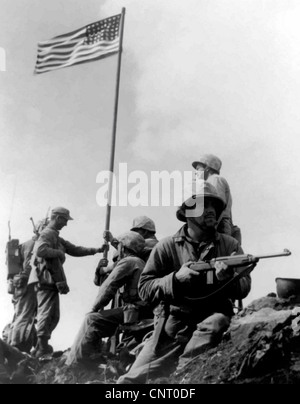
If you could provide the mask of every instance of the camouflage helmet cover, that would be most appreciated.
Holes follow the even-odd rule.
[[[118,240],[123,246],[137,254],[140,254],[143,250],[145,246],[145,241],[143,237],[137,233],[133,231],[130,231],[123,234],[118,237]]]
[[[155,224],[153,220],[146,216],[138,216],[140,217],[136,217],[133,221],[133,224],[131,230],[132,231],[134,231],[136,229],[142,229],[147,230],[151,232],[156,233],[156,229]]]

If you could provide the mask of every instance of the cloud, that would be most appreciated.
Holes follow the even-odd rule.
[[[127,6],[124,46],[124,64],[127,57],[134,58],[136,73],[135,88],[138,125],[135,139],[130,146],[136,157],[149,161],[161,161],[168,153],[188,155],[187,149],[202,148],[220,150],[228,156],[234,145],[247,155],[246,144],[257,143],[263,149],[276,138],[280,137],[286,109],[290,106],[291,96],[294,102],[300,100],[287,88],[298,75],[294,69],[299,41],[299,27],[294,16],[299,14],[299,6],[293,2],[264,3],[257,1],[203,1],[191,0],[187,3],[168,1],[137,2],[133,1],[115,1],[116,13],[123,5]],[[106,13],[111,12],[111,2],[106,2]],[[291,65],[287,64],[288,55],[292,56]]]

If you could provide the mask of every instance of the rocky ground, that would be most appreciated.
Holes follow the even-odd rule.
[[[294,303],[292,298],[288,300],[279,299],[272,295],[254,301],[234,318],[230,328],[219,345],[196,358],[180,375],[149,381],[149,383],[164,384],[298,384],[300,380],[300,303]],[[109,359],[108,365],[99,364],[88,370],[79,367],[69,368],[64,365],[66,353],[59,357],[36,364],[31,367],[31,376],[26,379],[26,383],[41,384],[102,384],[115,383],[119,375],[118,362]]]
[[[300,382],[300,305],[295,305],[292,300],[281,300],[273,296],[269,296],[253,302],[233,319],[231,327],[219,346],[199,356],[182,375],[171,379],[170,383],[221,384],[291,384]]]

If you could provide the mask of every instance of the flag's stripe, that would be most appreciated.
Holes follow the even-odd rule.
[[[95,44],[91,47],[85,46],[79,47],[74,50],[74,52],[69,55],[52,54],[41,58],[38,57],[37,62],[39,64],[45,64],[50,63],[46,61],[53,59],[62,60],[66,59],[67,60],[74,60],[76,57],[86,55],[91,55],[94,53],[98,52],[99,50],[103,52],[114,50],[118,50],[119,46],[119,43],[115,43],[108,46],[103,47],[102,44]]]
[[[88,55],[99,50],[106,51],[114,50],[118,50],[119,43],[114,43],[109,45],[105,46],[102,46],[102,44],[95,44],[92,46],[82,46],[76,47],[73,52],[67,54],[53,53],[49,55],[42,57],[38,57],[37,62],[39,64],[47,64],[49,60],[55,60],[53,59],[62,60],[74,59],[79,55],[84,55],[84,54]]]
[[[104,47],[107,47],[113,45],[118,44],[119,40],[118,38],[112,41],[103,41],[88,45],[88,44],[84,45],[84,41],[78,42],[74,45],[71,47],[59,47],[51,49],[51,52],[45,51],[39,51],[38,54],[38,58],[42,59],[49,55],[49,53],[56,54],[61,54],[70,55],[76,48],[87,49],[91,49],[100,45]]]
[[[67,46],[69,45],[65,45],[54,47],[49,51],[39,50],[38,52],[38,56],[41,55],[41,56],[49,54],[53,52],[53,53],[61,51],[66,52],[72,51],[72,50],[76,48],[76,46],[80,46],[84,44],[84,40],[82,40],[74,44]]]
[[[58,63],[60,64],[49,64],[42,67],[38,66],[36,66],[35,71],[35,73],[40,74],[38,73],[43,73],[61,68],[67,67],[69,66],[78,64],[92,61],[97,60],[116,54],[119,50],[112,50],[108,52],[107,51],[103,52],[98,52],[88,57],[85,56],[81,58],[77,58],[75,62],[74,61],[65,63],[64,64]]]
[[[53,54],[59,53],[66,54],[70,54],[78,47],[84,46],[84,41],[80,41],[80,42],[67,47],[65,46],[57,47],[50,50],[52,51],[39,51],[38,53],[38,57],[41,58],[42,58],[52,53]],[[87,44],[86,46],[88,46]]]
[[[42,47],[50,45],[57,44],[76,38],[80,36],[84,36],[86,33],[86,26],[85,28],[75,31],[71,33],[67,34],[45,41],[39,42],[38,45]]]
[[[95,44],[92,46],[79,46],[71,52],[66,53],[64,52],[58,52],[49,54],[42,57],[38,56],[37,61],[38,64],[47,63],[48,60],[56,59],[61,60],[67,60],[67,59],[72,57],[73,58],[77,56],[75,55],[82,54],[91,54],[99,49],[101,49],[104,51],[108,51],[118,49],[119,44],[117,43],[113,43],[103,46],[103,44]]]
[[[68,41],[54,45],[45,47],[38,47],[38,52],[50,52],[53,50],[51,49],[62,48],[67,48],[77,46],[75,45],[83,41],[86,37],[84,34],[83,36],[75,40]]]
[[[89,59],[93,57],[93,56],[97,57],[100,54],[104,54],[107,52],[116,52],[119,50],[116,48],[112,48],[108,50],[104,50],[100,49],[99,50],[95,52],[86,53],[81,53],[73,57],[61,60],[56,58],[54,58],[50,60],[45,63],[41,63],[37,62],[37,68],[42,69],[45,67],[52,66],[62,66],[66,63],[71,63],[71,64],[77,60],[77,59],[81,59],[85,58]]]

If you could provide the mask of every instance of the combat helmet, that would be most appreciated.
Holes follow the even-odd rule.
[[[219,175],[222,165],[222,161],[216,156],[212,154],[205,154],[201,156],[199,160],[193,162],[192,165],[196,170],[198,164],[203,164],[203,165],[208,167],[212,169],[218,173]]]
[[[153,220],[146,216],[138,216],[140,217],[136,217],[133,221],[133,224],[131,230],[132,231],[134,231],[136,229],[143,229],[151,232],[156,233],[156,229],[155,224]]]
[[[211,184],[202,180],[196,179],[187,185],[184,191],[184,197],[182,205],[178,208],[176,213],[177,219],[183,222],[187,222],[187,217],[198,217],[203,214],[204,206],[204,199],[211,199],[215,200],[217,217],[219,217],[226,207],[226,203],[219,195],[215,187]]]
[[[143,237],[137,233],[132,231],[130,231],[121,235],[117,238],[118,240],[122,245],[124,247],[138,255],[142,252],[145,246],[145,241]]]

